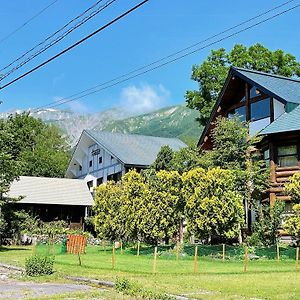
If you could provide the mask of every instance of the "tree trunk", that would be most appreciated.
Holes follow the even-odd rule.
[[[178,233],[178,242],[181,244],[183,244],[183,219],[180,220],[180,221]]]

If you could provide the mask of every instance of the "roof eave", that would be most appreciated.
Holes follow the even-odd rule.
[[[223,96],[233,75],[233,67],[230,67],[228,74],[222,89],[217,100],[215,104],[209,120],[206,125],[202,133],[198,142],[197,147],[199,147],[203,144],[204,140],[205,137],[208,131],[210,125],[217,111],[218,107],[219,106]]]

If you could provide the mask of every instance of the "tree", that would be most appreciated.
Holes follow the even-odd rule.
[[[184,204],[180,193],[181,187],[181,177],[177,171],[167,171],[163,170],[156,173],[147,183],[139,208],[135,211],[135,215],[140,217],[138,225],[139,231],[143,240],[156,245],[160,240],[164,240],[168,244],[170,239],[176,236],[176,234],[180,235],[180,225],[183,221],[183,216]]]
[[[220,117],[216,120],[214,129],[212,131],[213,150],[203,153],[202,161],[207,160],[207,166],[211,168],[216,167],[232,170],[235,172],[237,186],[236,189],[243,195],[244,201],[250,208],[254,208],[254,204],[260,200],[261,194],[268,186],[269,173],[264,162],[260,157],[260,153],[256,150],[255,145],[260,139],[257,136],[249,137],[247,128],[247,124],[243,122],[237,117],[230,119]]]
[[[120,183],[115,183],[112,181],[110,181],[105,184],[101,184],[96,190],[96,194],[94,206],[93,208],[95,213],[94,222],[95,229],[100,238],[111,240],[116,240],[123,239],[127,236],[125,223],[126,221],[126,216],[122,215],[123,205],[123,191],[122,187]]]
[[[284,189],[287,194],[291,196],[291,199],[293,203],[300,203],[300,174],[298,173],[295,174],[289,178],[289,182],[285,184],[285,185]]]
[[[256,246],[257,245],[269,246],[277,244],[279,236],[278,228],[280,227],[282,220],[282,214],[284,210],[284,203],[276,201],[272,207],[268,204],[263,204],[259,207],[257,216],[258,220],[253,223],[252,228],[252,236],[250,240],[255,242]]]
[[[174,155],[172,161],[173,170],[177,171],[181,174],[195,168],[200,166],[201,165],[199,157],[199,149],[195,146],[189,146],[184,148],[183,148],[178,151],[174,152]]]
[[[132,169],[122,178],[121,182],[115,183],[111,181],[101,185],[97,188],[94,209],[95,215],[94,222],[96,231],[101,238],[105,238],[111,240],[136,240],[145,241],[156,245],[160,239],[167,242],[177,234],[181,223],[183,219],[183,204],[180,192],[181,184],[181,178],[177,171],[161,171],[154,173],[149,177],[144,177]]]
[[[284,229],[291,235],[292,235],[295,240],[298,247],[300,246],[300,204],[295,204],[293,207],[293,215],[289,216],[284,224]]]
[[[6,233],[9,229],[9,222],[6,217],[6,208],[8,203],[8,199],[4,197],[6,192],[7,193],[9,189],[11,182],[18,177],[19,172],[21,167],[21,162],[13,159],[13,157],[10,152],[11,146],[13,142],[13,136],[9,133],[5,131],[5,123],[0,119],[0,246],[2,242],[2,235]]]
[[[236,190],[236,179],[233,171],[229,170],[223,170],[218,168],[208,170],[200,169],[196,169],[183,174],[184,195],[186,199],[185,215],[187,216],[188,231],[197,237],[209,241],[213,238],[222,241],[234,238],[238,236],[243,219],[243,212],[242,197]]]
[[[190,108],[199,110],[200,114],[198,120],[202,126],[206,124],[223,85],[230,66],[240,67],[289,77],[296,76],[300,76],[300,64],[296,61],[296,57],[281,50],[272,51],[257,43],[248,48],[245,46],[237,43],[228,54],[224,48],[216,50],[212,50],[211,53],[205,61],[200,65],[194,65],[192,68],[192,74],[191,79],[197,82],[199,86],[199,90],[187,91],[185,96],[188,108]]]
[[[8,235],[12,233],[12,228],[17,228],[16,223],[19,219],[22,223],[22,218],[11,212],[11,205],[14,201],[5,197],[13,180],[22,175],[32,176],[63,177],[69,160],[69,148],[64,138],[56,127],[44,124],[41,120],[34,119],[28,113],[12,115],[6,120],[0,120],[0,236],[4,234]]]
[[[150,168],[152,168],[156,170],[156,171],[165,170],[172,170],[173,166],[172,167],[172,162],[174,155],[174,153],[170,146],[166,145],[167,146],[162,146],[158,154],[157,155],[156,159]]]
[[[69,161],[69,147],[66,140],[55,126],[47,125],[40,120],[32,117],[27,113],[12,115],[3,123],[3,131],[7,135],[6,141],[9,145],[8,153],[13,160],[22,162],[18,175],[33,176],[56,177],[63,177]]]

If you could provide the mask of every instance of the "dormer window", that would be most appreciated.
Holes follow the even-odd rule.
[[[92,160],[90,160],[89,163],[89,167],[92,167]]]
[[[102,157],[103,156],[99,157],[99,164],[102,164],[103,161]]]

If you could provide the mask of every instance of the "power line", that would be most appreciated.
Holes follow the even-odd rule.
[[[8,71],[4,74],[0,75],[0,81],[4,79],[14,72],[45,51],[59,42],[75,30],[84,24],[89,20],[94,17],[116,1],[118,0],[110,0],[90,13],[89,15],[85,17],[53,40],[48,43],[40,49],[28,57],[23,61]],[[6,69],[14,64],[20,60],[35,49],[42,45],[47,41],[62,31],[72,23],[78,19],[83,16],[89,11],[98,5],[98,4],[104,0],[100,0],[86,10],[78,16],[70,21],[65,25],[54,33],[38,44],[26,52],[9,64],[1,69],[0,72]]]
[[[16,33],[28,24],[33,20],[36,18],[53,5],[59,0],[55,0],[45,7],[40,11],[34,15],[26,21],[20,26],[18,27],[7,35],[0,40],[0,44],[2,43]]]
[[[116,22],[132,12],[140,7],[150,0],[144,0],[138,4],[128,10],[114,19],[83,38],[65,49],[57,54],[53,56],[37,66],[26,72],[21,75],[13,80],[0,87],[0,91],[1,90],[19,80],[35,71],[45,65],[69,51],[82,43],[98,33],[102,31]]]
[[[57,102],[52,102],[42,106],[35,108],[34,110],[42,109],[47,107],[51,108],[86,97],[87,96],[101,91],[142,75],[155,70],[169,64],[179,60],[211,46],[241,33],[259,25],[282,15],[299,7],[300,4],[285,10],[260,21],[242,29],[224,37],[203,46],[173,59],[171,59],[154,67],[151,67],[167,59],[175,56],[198,45],[206,42],[225,33],[243,25],[268,13],[285,5],[294,1],[294,0],[286,2],[279,6],[273,8],[255,17],[249,19],[241,23],[203,40],[190,46],[164,57],[149,64],[117,77],[108,81],[101,83],[65,98],[61,99]],[[98,87],[102,87],[96,90],[94,89]],[[146,69],[150,67],[153,68]]]

